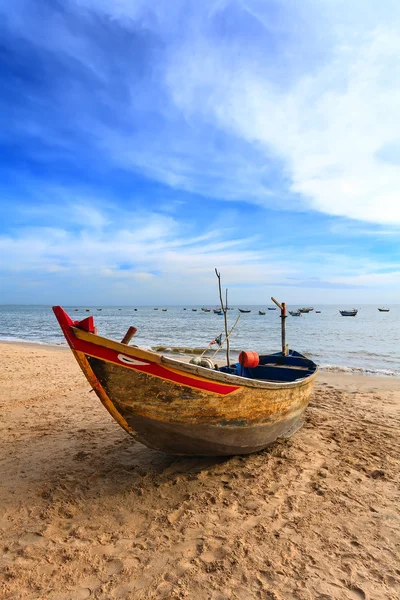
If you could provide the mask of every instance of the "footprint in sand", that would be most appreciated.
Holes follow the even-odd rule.
[[[356,587],[354,587],[349,590],[349,592],[351,600],[365,600],[366,596],[365,592],[360,588]]]
[[[50,598],[52,600],[85,600],[91,596],[91,590],[88,588],[76,588],[66,593],[51,595]]]
[[[105,568],[105,571],[108,576],[110,576],[118,574],[122,572],[124,568],[124,565],[122,561],[118,559],[116,559],[108,562]]]

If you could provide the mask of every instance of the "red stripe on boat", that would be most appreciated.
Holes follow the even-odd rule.
[[[74,323],[60,306],[53,309],[68,342],[73,349],[80,351],[92,357],[105,360],[126,368],[138,371],[186,386],[211,392],[224,396],[229,394],[239,389],[239,386],[233,386],[207,380],[197,379],[192,377],[188,374],[177,373],[159,364],[150,362],[147,358],[134,357],[123,353],[94,343],[79,339],[73,336],[70,328]],[[145,364],[129,364],[129,359],[138,361],[138,363],[147,363]],[[126,356],[127,361],[119,360],[118,355]]]

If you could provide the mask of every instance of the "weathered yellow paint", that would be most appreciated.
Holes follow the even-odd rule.
[[[243,387],[228,396],[220,396],[145,374],[131,369],[127,369],[101,359],[99,365],[109,393],[120,412],[126,415],[137,415],[166,423],[199,424],[242,421],[249,424],[272,422],[277,422],[293,417],[297,412],[302,412],[308,403],[313,388],[315,375],[311,376],[295,387],[267,388],[251,388]]]
[[[104,390],[93,371],[84,353],[72,349],[74,355],[77,361],[90,384],[107,410],[120,426],[127,431],[130,435],[135,436],[134,430],[129,426],[127,422],[117,409]]]

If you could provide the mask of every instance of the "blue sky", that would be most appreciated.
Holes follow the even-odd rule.
[[[400,36],[400,9],[397,0],[375,2],[334,0],[107,0],[0,0],[0,208],[0,303],[129,304],[155,304],[216,303],[215,267],[219,267],[233,303],[264,303],[273,295],[290,303],[388,303],[400,301]]]

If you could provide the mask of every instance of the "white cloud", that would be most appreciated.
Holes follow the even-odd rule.
[[[400,76],[398,68],[400,12],[394,22],[363,31],[362,16],[353,28],[341,31],[329,61],[284,87],[270,80],[262,64],[249,61],[245,51],[238,53],[237,48],[200,36],[187,42],[184,48],[180,47],[170,61],[167,80],[176,105],[190,118],[200,115],[249,142],[263,148],[267,159],[271,152],[283,160],[291,189],[305,205],[322,212],[378,223],[400,223],[400,165],[384,161],[378,156],[381,151],[400,141]]]
[[[256,301],[257,296],[267,297],[275,289],[290,300],[298,297],[298,291],[289,292],[290,287],[296,289],[379,287],[389,289],[393,295],[400,288],[399,263],[385,264],[385,274],[380,262],[363,257],[350,260],[346,254],[322,249],[316,254],[315,248],[267,247],[256,237],[243,236],[232,239],[235,234],[234,228],[224,229],[219,219],[201,231],[192,232],[188,224],[155,212],[140,213],[117,210],[114,206],[92,207],[88,201],[81,206],[75,205],[76,214],[92,217],[63,224],[63,214],[53,227],[39,226],[21,229],[0,238],[0,275],[6,275],[8,282],[2,289],[12,286],[16,275],[23,286],[39,281],[51,281],[55,293],[65,295],[73,284],[70,293],[85,293],[87,299],[92,292],[103,298],[129,298],[132,289],[146,302],[150,298],[168,296],[169,302],[177,302],[181,300],[212,297],[215,290],[214,267],[221,271],[224,285],[230,288],[231,297],[243,301]],[[56,207],[47,206],[50,214],[57,214]],[[71,214],[71,206],[64,206],[64,214]]]
[[[71,57],[85,74],[92,74],[102,91],[88,94],[76,68],[72,69],[77,79],[62,86],[62,97],[50,97],[52,107],[56,106],[74,131],[85,140],[83,146],[105,158],[105,162],[131,169],[176,188],[210,196],[282,208],[310,208],[323,213],[387,225],[400,223],[400,75],[398,70],[400,14],[397,0],[370,3],[360,0],[314,0],[275,2],[264,0],[212,0],[203,2],[127,0],[76,0],[47,21],[25,0],[16,0],[18,10],[5,10],[7,21],[16,34],[44,48],[62,61]],[[52,119],[14,125],[67,150],[68,136],[54,135]],[[106,26],[121,23],[124,40],[146,31],[148,46],[139,52],[112,54],[119,31]],[[120,116],[118,124],[103,118],[106,113]],[[259,28],[255,42],[250,33],[255,22]],[[224,21],[223,36],[217,28],[220,15]],[[139,62],[143,70],[138,81],[135,69]],[[146,127],[155,114],[157,126]],[[46,95],[40,94],[37,103],[41,107]],[[65,17],[73,5],[78,12]],[[100,13],[105,21],[90,17]],[[87,215],[95,224],[96,214]]]
[[[379,287],[379,288],[386,287],[400,287],[400,270],[399,270],[388,273],[371,273],[358,275],[356,274],[350,276],[330,277],[326,279],[333,284],[342,284],[355,286],[372,287],[372,288]]]

